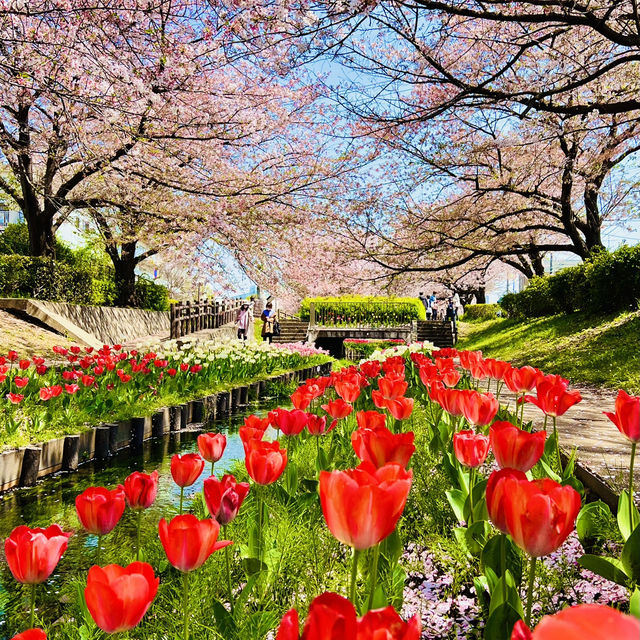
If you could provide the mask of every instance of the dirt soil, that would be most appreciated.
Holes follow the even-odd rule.
[[[53,331],[22,319],[6,311],[0,310],[0,355],[4,355],[11,349],[16,350],[20,356],[30,357],[34,355],[38,355],[48,358],[53,357],[52,347],[56,345],[67,346],[75,343],[65,337]]]

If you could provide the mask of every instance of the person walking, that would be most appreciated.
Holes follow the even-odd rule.
[[[434,291],[430,297],[429,299],[430,307],[432,311],[431,319],[435,321],[435,319],[436,321],[438,316],[437,303],[436,292]]]
[[[261,334],[262,338],[271,344],[274,332],[275,314],[272,303],[268,302],[264,310],[261,315],[261,320],[263,323]]]
[[[243,303],[240,308],[238,312],[236,320],[237,334],[238,339],[244,340],[248,340],[248,332],[250,324],[250,320],[251,316],[250,311],[249,304]]]
[[[453,298],[449,298],[445,314],[445,320],[453,323],[454,333],[456,330],[457,312],[454,303]]]
[[[424,294],[424,292],[419,292],[419,296],[418,297],[421,302],[423,305],[427,314],[428,314],[430,310],[429,305],[429,300]]]

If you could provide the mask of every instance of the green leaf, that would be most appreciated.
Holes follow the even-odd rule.
[[[539,462],[547,476],[560,484],[561,479],[560,477],[542,458]]]
[[[493,611],[489,617],[486,624],[484,634],[484,640],[504,640],[511,637],[512,630],[515,623],[522,618],[517,611],[508,603],[503,603]]]
[[[505,544],[506,568],[511,574],[517,585],[520,585],[522,578],[522,557],[518,549],[508,536],[501,534],[488,540],[482,551],[480,558],[482,571],[485,572],[487,568],[491,568],[498,577],[504,574],[502,564],[501,546]]]
[[[630,599],[629,610],[631,615],[635,617],[640,619],[640,590],[637,586],[633,592]]]
[[[489,590],[487,578],[484,576],[479,576],[474,578],[474,586],[479,604],[482,609],[484,609],[488,606],[487,601],[487,594]]]
[[[244,557],[241,562],[243,569],[248,578],[267,570],[268,568],[266,563],[255,557]]]
[[[640,526],[637,526],[631,534],[624,545],[620,559],[626,574],[631,577],[634,583],[640,583]]]
[[[467,498],[467,493],[459,489],[452,489],[447,491],[446,492],[446,497],[453,510],[457,520],[460,522],[465,521],[464,508]]]
[[[615,558],[604,557],[590,554],[584,554],[578,561],[579,565],[588,570],[616,583],[626,587],[628,585],[629,579],[621,562]]]
[[[235,621],[230,612],[216,599],[212,599],[211,602],[213,607],[216,624],[216,626],[221,635],[226,639],[232,640],[237,637],[237,629]]]
[[[576,450],[575,447],[572,451],[568,461],[563,471],[562,478],[563,484],[573,476],[574,472],[575,465],[576,459]]]
[[[617,520],[620,531],[625,541],[630,537],[633,531],[637,528],[640,523],[640,513],[634,503],[631,508],[629,501],[629,493],[625,490],[623,490],[619,498]]]
[[[602,523],[610,514],[610,508],[603,502],[599,500],[584,505],[581,509],[577,517],[576,524],[576,530],[580,540],[584,544],[589,544],[589,542],[599,537]]]
[[[478,521],[466,528],[464,538],[466,547],[472,555],[479,556],[486,543],[488,537],[491,531],[491,525],[486,521]]]
[[[514,580],[508,570],[503,578],[502,576],[495,585],[491,593],[491,599],[489,613],[492,613],[506,602],[523,618],[524,613],[518,589],[516,588]],[[506,591],[506,600],[503,598]]]

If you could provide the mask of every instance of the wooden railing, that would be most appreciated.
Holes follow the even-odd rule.
[[[359,302],[322,303],[318,304],[311,302],[309,312],[309,321],[311,326],[379,327],[389,327],[408,326],[417,315],[415,306],[409,303],[399,302],[377,303],[371,304]]]
[[[203,330],[217,328],[235,321],[240,307],[247,300],[220,300],[202,299],[198,301],[186,301],[172,304],[170,308],[170,339],[176,339]]]

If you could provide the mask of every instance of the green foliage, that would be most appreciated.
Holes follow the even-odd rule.
[[[501,310],[500,304],[475,304],[473,305],[469,305],[465,307],[464,316],[465,321],[474,321],[492,319],[499,317],[499,313]]]
[[[362,358],[367,358],[377,350],[383,350],[394,347],[404,343],[404,340],[377,340],[373,339],[371,340],[345,340],[344,345],[345,349],[352,353]]]
[[[300,314],[301,320],[309,320],[310,314],[310,303],[314,303],[316,316],[324,314],[325,319],[331,319],[331,324],[349,324],[353,321],[362,322],[370,321],[371,323],[390,326],[408,323],[412,320],[426,320],[425,308],[418,298],[346,295],[338,297],[326,297],[306,298],[301,302]]]
[[[28,228],[26,223],[13,223],[8,225],[0,235],[0,254],[29,256],[30,252]],[[60,240],[56,238],[56,259],[66,262],[73,262],[74,252],[70,247]]]
[[[640,245],[632,247],[624,246],[614,252],[600,251],[581,264],[564,269],[551,276],[538,277],[532,278],[527,287],[517,294],[506,294],[499,303],[511,318],[527,318],[581,311],[599,313],[636,309],[640,298]]]
[[[94,247],[85,247],[74,250],[57,241],[57,259],[28,256],[28,237],[25,224],[9,225],[0,236],[0,297],[12,297],[31,298],[75,304],[102,306],[113,306],[116,300],[117,294],[112,265],[106,253]],[[141,276],[136,283],[136,306],[146,309],[164,311],[169,309],[168,292],[167,288]]]
[[[135,306],[144,309],[159,311],[167,311],[169,308],[169,294],[167,288],[158,284],[146,277],[141,276],[136,280],[135,293]]]

